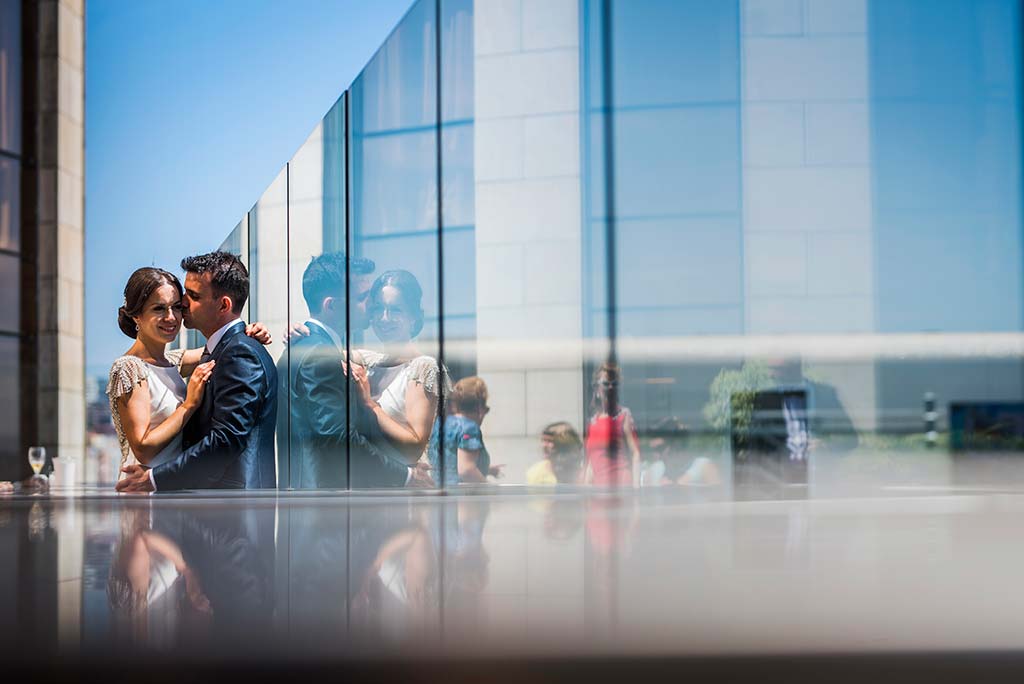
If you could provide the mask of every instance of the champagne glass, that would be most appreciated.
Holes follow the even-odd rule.
[[[47,491],[49,488],[49,478],[41,474],[46,462],[46,447],[36,446],[28,449],[28,460],[35,474],[31,479],[31,484],[33,490],[40,491]]]
[[[46,451],[45,447],[37,446],[33,446],[28,449],[28,460],[35,474],[40,475],[41,471],[45,464],[46,458]]]

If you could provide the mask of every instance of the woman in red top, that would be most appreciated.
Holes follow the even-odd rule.
[[[589,424],[586,442],[587,466],[584,483],[602,486],[633,486],[638,480],[640,457],[637,432],[630,410],[620,405],[618,399],[621,374],[617,364],[605,363],[594,374],[594,395],[593,406],[595,413]]]

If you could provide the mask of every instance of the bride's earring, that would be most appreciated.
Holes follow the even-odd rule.
[[[137,323],[134,330],[139,331],[140,329],[139,325]]]

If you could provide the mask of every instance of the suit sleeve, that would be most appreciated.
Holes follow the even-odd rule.
[[[333,355],[314,352],[300,361],[295,380],[301,390],[308,395],[309,420],[316,439],[323,446],[328,446],[337,453],[344,453],[348,442],[353,460],[350,468],[352,475],[351,486],[364,486],[363,481],[367,480],[379,486],[403,486],[408,475],[408,469],[383,435],[375,418],[360,402],[353,404],[350,416],[346,418],[348,405],[348,383],[340,368],[339,359]]]
[[[242,343],[227,348],[217,361],[213,386],[211,428],[208,434],[174,460],[153,469],[153,477],[158,491],[192,488],[209,488],[221,479],[227,467],[240,456],[259,419],[259,411],[267,380],[262,364],[254,350]]]

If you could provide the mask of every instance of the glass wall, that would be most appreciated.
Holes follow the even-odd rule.
[[[277,363],[279,378],[287,373],[288,349],[281,336],[288,324],[288,199],[289,183],[288,166],[284,167],[248,214],[248,229],[250,285],[249,312],[250,320],[262,322],[272,333],[274,341],[265,349]],[[287,440],[283,441],[285,435],[279,435],[277,442],[278,481],[287,483]],[[279,409],[278,432],[287,433],[287,423],[281,424],[282,415]]]
[[[283,487],[403,487],[487,483],[683,487],[739,496],[799,496],[862,485],[949,484],[964,474],[958,465],[997,455],[1010,464],[1024,443],[1024,306],[1020,217],[1020,5],[1015,0],[905,1],[678,2],[599,0],[507,3],[494,0],[419,0],[314,131],[248,217],[248,256],[253,279],[252,317],[293,338],[273,343],[287,386],[279,418]],[[321,384],[302,385],[294,350],[319,344],[333,399],[320,401]],[[334,475],[296,481],[310,455],[309,439],[322,439]]]
[[[349,246],[351,281],[348,343],[353,359],[367,368],[369,397],[355,391],[349,399],[353,431],[368,438],[366,424],[376,421],[384,438],[350,454],[352,486],[401,486],[406,478],[400,469],[380,470],[375,459],[386,456],[412,467],[427,449],[443,394],[444,376],[438,372],[440,359],[439,242],[440,177],[438,165],[437,6],[433,0],[416,3],[350,88],[351,187]]]
[[[476,295],[475,220],[473,89],[473,4],[471,0],[441,0],[440,5],[440,96],[441,118],[440,148],[442,200],[441,240],[439,258],[442,264],[441,306],[445,363],[454,379],[472,376],[476,374]]]
[[[341,365],[342,354],[335,344],[330,355],[323,351],[308,352],[308,340],[295,340],[278,364],[279,390],[279,463],[289,462],[288,468],[279,468],[279,486],[299,489],[320,486],[344,487],[346,448],[344,440],[345,412],[337,403],[345,397],[346,387]],[[300,324],[312,329],[311,339],[317,339],[328,330],[340,335],[345,333],[345,304],[344,261],[335,261],[334,278],[330,288],[314,287],[312,279],[317,273],[317,264],[333,255],[325,251],[324,246],[335,231],[343,234],[344,228],[327,208],[328,189],[325,183],[328,156],[344,151],[331,149],[324,138],[329,127],[326,121],[315,129],[289,163],[288,244],[288,328]],[[319,366],[333,366],[332,378],[336,379],[334,403],[327,401],[322,387],[314,386],[310,369]],[[310,444],[314,439],[324,443],[315,452],[336,463],[333,478],[322,468],[318,475],[303,466],[314,454]],[[341,129],[333,134],[334,141],[343,140],[344,100],[333,108],[342,110]],[[327,440],[332,434],[338,438],[329,446]],[[343,185],[340,189],[343,208]]]

